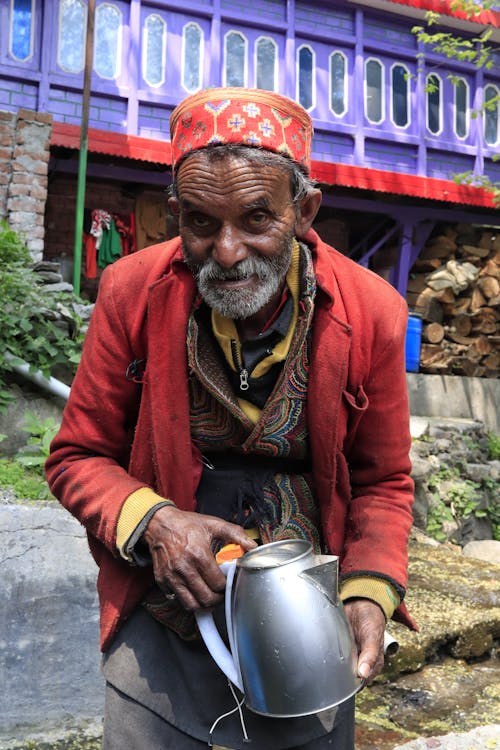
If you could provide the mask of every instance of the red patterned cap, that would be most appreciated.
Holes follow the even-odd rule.
[[[235,143],[264,149],[287,156],[302,165],[309,174],[312,131],[312,121],[307,112],[294,101],[282,95],[269,91],[236,87],[204,89],[184,99],[173,111],[170,120],[172,159],[174,168],[182,157],[189,153],[209,146],[230,143]]]

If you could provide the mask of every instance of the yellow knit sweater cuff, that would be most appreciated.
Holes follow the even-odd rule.
[[[126,551],[126,546],[129,539],[137,527],[149,511],[155,506],[161,504],[175,504],[171,501],[167,500],[156,493],[148,487],[142,487],[131,494],[125,501],[123,505],[119,516],[117,525],[116,544],[121,556],[128,560],[131,559]]]
[[[391,618],[394,611],[400,602],[400,598],[392,585],[385,580],[373,577],[364,577],[360,576],[347,579],[340,584],[340,597],[342,601],[352,598],[362,598],[369,599],[377,603],[382,609],[387,619]]]

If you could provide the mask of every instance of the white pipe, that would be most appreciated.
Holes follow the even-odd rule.
[[[17,360],[11,367],[14,371],[40,387],[48,391],[54,395],[62,398],[66,401],[69,397],[70,391],[70,387],[58,380],[52,377],[46,378],[41,371],[31,372],[29,364],[20,360],[7,352],[5,357],[10,360]]]

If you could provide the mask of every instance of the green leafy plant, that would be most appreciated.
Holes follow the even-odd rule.
[[[30,434],[25,447],[21,448],[16,457],[16,461],[21,465],[37,471],[43,475],[43,468],[50,451],[50,444],[53,438],[59,429],[59,425],[53,417],[48,417],[41,421],[33,412],[27,411],[24,416],[25,422],[24,430]]]
[[[487,441],[488,454],[490,460],[500,460],[500,435],[492,432],[488,434]]]
[[[72,302],[78,299],[67,293],[47,293],[38,282],[36,273],[33,269],[29,252],[19,236],[3,220],[0,224],[0,298],[2,302],[0,309],[0,409],[4,408],[12,398],[7,388],[7,377],[19,363],[28,363],[32,371],[40,371],[48,378],[54,365],[63,365],[73,373],[80,358],[82,339],[78,315],[72,312]],[[62,313],[69,322],[66,332],[53,323]]]
[[[27,500],[40,501],[52,499],[52,496],[47,485],[38,472],[31,471],[22,465],[15,459],[10,459],[2,458],[0,461],[0,487],[13,490],[16,497],[23,500]]]

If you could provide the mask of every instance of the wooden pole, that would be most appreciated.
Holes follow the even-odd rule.
[[[84,83],[82,100],[80,143],[75,223],[74,250],[73,285],[76,296],[80,294],[82,255],[82,241],[85,195],[88,148],[88,127],[91,81],[93,62],[93,51],[95,8],[95,0],[88,0],[88,6],[84,77]]]

